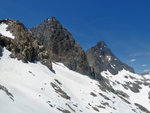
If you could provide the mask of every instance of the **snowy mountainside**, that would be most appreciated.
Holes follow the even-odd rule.
[[[23,24],[15,20],[8,19],[0,21],[0,107],[0,113],[99,113],[97,112],[104,113],[150,113],[150,76],[148,75],[142,76],[131,73],[134,72],[129,70],[128,72],[126,68],[119,68],[116,75],[113,75],[108,66],[105,66],[105,70],[99,71],[100,75],[100,80],[98,81],[94,80],[94,77],[81,74],[78,73],[65,66],[64,64],[56,62],[51,63],[51,57],[44,45],[40,44],[34,37],[25,27]],[[83,57],[81,64],[85,64],[86,58],[84,51]],[[109,55],[104,54],[103,59],[99,59],[99,61],[106,59],[110,61],[107,57]],[[102,53],[107,53],[109,51],[102,51]],[[117,63],[116,66],[123,67]],[[80,71],[87,71],[84,67],[84,69]],[[86,63],[85,68],[89,64]],[[67,60],[68,57],[64,59]],[[106,61],[103,63],[106,64]]]
[[[149,113],[150,111],[149,107],[150,105],[150,81],[149,76],[143,76],[145,77],[123,70],[116,75],[115,76],[110,74],[111,73],[107,71],[100,73],[109,80],[109,82],[114,90],[119,94],[119,98],[120,96],[121,95],[126,102],[130,104],[134,104],[144,111],[144,112]]]
[[[139,113],[144,113],[143,109],[149,111],[150,101],[149,103],[148,97],[149,85],[140,85],[142,89],[137,93],[133,92],[129,89],[125,89],[122,84],[125,84],[127,81],[131,83],[135,83],[135,81],[144,82],[146,79],[138,75],[128,72],[124,70],[120,71],[118,75],[112,75],[108,72],[102,72],[102,76],[107,78],[106,79],[110,81],[110,87],[114,88],[115,92],[116,90],[120,91],[121,90],[128,95],[123,97],[121,93],[115,93],[108,90],[101,90],[101,84],[98,82],[88,77],[73,71],[72,71],[60,63],[53,63],[54,72],[50,71],[47,67],[38,62],[37,64],[31,63],[24,63],[15,59],[9,57],[10,52],[3,48],[3,55],[0,61],[0,85],[6,88],[12,96],[8,95],[4,90],[0,90],[0,107],[1,105],[0,113],[60,113],[75,113],[73,112],[80,113],[95,113],[99,112],[104,113],[130,113],[134,112]],[[140,109],[138,105],[144,106]]]

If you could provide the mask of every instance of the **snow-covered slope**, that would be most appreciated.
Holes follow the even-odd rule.
[[[147,76],[143,76],[131,73],[127,71],[123,70],[116,75],[111,75],[108,71],[106,72],[102,72],[102,75],[108,79],[110,84],[114,90],[119,92],[119,95],[123,96],[125,100],[126,101],[130,103],[131,105],[134,104],[145,111],[145,112],[150,113],[150,78],[147,74]]]
[[[13,59],[9,57],[10,52],[4,48],[3,55],[0,60],[0,107],[0,113],[62,113],[60,112],[67,113],[95,113],[99,112],[104,113],[140,113],[149,112],[150,110],[150,99],[148,99],[148,93],[150,88],[149,84],[149,80],[135,74],[133,74],[124,70],[117,75],[112,75],[108,72],[102,72],[102,76],[106,78],[105,80],[108,87],[103,88],[103,83],[100,83],[86,76],[70,70],[61,63],[53,63],[53,67],[54,71],[52,72],[45,66],[38,62],[36,64],[32,63],[23,63],[17,59]],[[140,88],[139,92],[128,87],[130,86],[134,86],[137,82]],[[149,111],[144,111],[145,109],[149,110]]]

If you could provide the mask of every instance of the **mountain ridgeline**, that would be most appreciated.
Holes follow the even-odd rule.
[[[63,27],[59,21],[54,17],[53,17],[45,20],[42,24],[38,25],[37,26],[30,29],[34,36],[35,35],[37,39],[37,40],[47,47],[48,51],[50,52],[52,61],[57,62],[61,62],[65,64],[66,66],[72,70],[76,71],[80,73],[89,75],[93,74],[94,75],[93,77],[97,79],[101,79],[100,73],[103,71],[109,70],[112,74],[117,74],[118,72],[119,71],[124,69],[129,71],[134,72],[134,69],[131,67],[121,62],[111,51],[106,45],[103,41],[100,41],[96,46],[91,48],[85,53],[82,49],[80,45],[76,42],[71,34],[67,29],[63,28]],[[109,59],[110,61],[110,62],[108,61]]]
[[[94,46],[85,52],[81,47],[74,39],[72,35],[61,24],[55,17],[47,19],[39,25],[28,30],[20,21],[10,19],[0,20],[0,73],[0,107],[1,105],[0,113],[11,113],[9,112],[18,113],[99,113],[97,112],[106,113],[150,113],[150,78],[149,71],[143,74],[142,76],[134,73],[134,69],[121,61],[115,56],[105,43],[104,41],[100,41]]]
[[[67,31],[55,17],[52,17],[47,19],[42,23],[28,30],[22,23],[16,20],[7,19],[3,20],[0,21],[0,24],[4,23],[8,25],[8,29],[15,37],[16,38],[12,39],[6,36],[4,36],[0,34],[0,56],[2,55],[2,51],[3,51],[1,47],[6,47],[10,52],[11,50],[11,55],[9,55],[13,58],[18,58],[16,59],[21,60],[24,62],[32,62],[39,61],[43,64],[47,66],[51,71],[52,69],[52,63],[50,62],[60,62],[62,63],[70,69],[74,71],[78,72],[82,74],[87,75],[95,79],[101,80],[102,79],[101,74],[102,71],[104,71],[108,70],[110,73],[115,74],[124,69],[130,71],[130,72],[134,72],[133,68],[121,62],[111,51],[106,45],[103,41],[98,42],[97,45],[91,48],[85,53],[83,49],[81,47],[75,40],[69,31]]]

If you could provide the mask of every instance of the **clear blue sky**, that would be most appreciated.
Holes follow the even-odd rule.
[[[96,42],[103,39],[115,54],[117,56],[124,62],[134,67],[137,72],[141,72],[145,70],[150,69],[150,1],[148,0],[1,0],[0,5],[1,3],[0,10],[0,19],[9,18],[15,19],[19,20],[24,23],[26,27],[30,28],[31,27],[39,24],[49,17],[54,16],[71,32],[75,39],[75,40],[79,42],[85,51],[86,50],[97,43]],[[132,62],[130,61],[132,58]]]

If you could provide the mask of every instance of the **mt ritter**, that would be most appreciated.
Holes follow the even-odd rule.
[[[0,20],[0,107],[1,105],[0,113],[150,113],[150,74],[139,75],[135,73],[133,68],[124,63],[112,53],[103,40],[96,44],[96,45],[85,52],[79,44],[75,40],[69,31],[61,25],[61,23],[54,17],[52,17],[47,19],[42,23],[28,30],[22,23],[17,20],[10,19]]]
[[[62,26],[59,21],[56,20],[55,17],[50,18],[52,19],[47,19],[41,24],[37,26],[30,29],[34,36],[36,36],[38,41],[42,43],[48,50],[51,56],[52,61],[57,62],[61,62],[65,65],[70,69],[78,72],[84,74],[89,75],[91,74],[90,67],[89,67],[85,53],[82,49],[80,45],[76,42],[70,33],[64,28]]]

